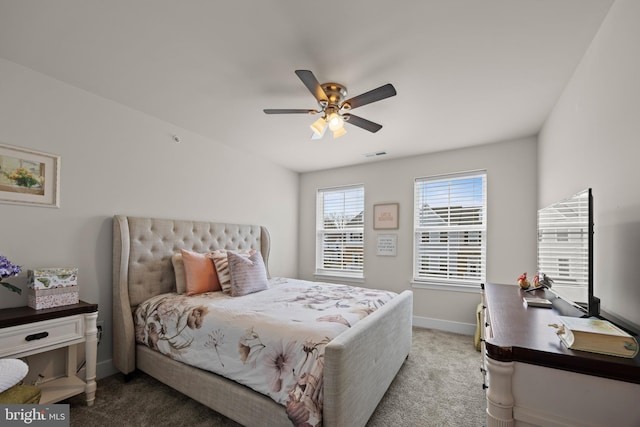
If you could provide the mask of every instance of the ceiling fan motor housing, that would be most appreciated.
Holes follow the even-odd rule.
[[[346,99],[347,93],[346,87],[340,84],[336,83],[325,83],[321,85],[321,86],[327,97],[329,101],[327,105],[333,107],[337,110],[341,109],[341,104],[344,99]],[[344,108],[347,109],[350,108],[345,106],[349,104],[345,104]]]

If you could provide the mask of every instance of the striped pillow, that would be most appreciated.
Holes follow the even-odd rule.
[[[215,269],[223,292],[230,293],[231,289],[231,278],[229,270],[227,253],[231,251],[229,251],[223,249],[219,250],[215,250],[207,254],[208,257],[212,259],[215,266]],[[249,250],[240,250],[234,252],[236,254],[247,258],[257,252],[253,249]]]
[[[268,281],[265,266],[260,252],[256,252],[247,258],[243,256],[230,251],[228,253],[228,261],[231,279],[231,297],[241,296],[256,292],[262,291],[268,289]]]

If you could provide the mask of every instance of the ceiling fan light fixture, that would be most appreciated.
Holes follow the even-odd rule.
[[[340,128],[333,131],[333,137],[334,139],[342,136],[346,134],[347,132],[345,128],[344,127],[340,127]]]
[[[318,119],[317,119],[314,123],[310,125],[310,127],[315,134],[318,135],[323,135],[325,128],[326,124],[327,124],[325,119],[326,118],[322,117]]]
[[[344,123],[344,119],[336,113],[332,113],[328,116],[327,120],[330,130],[334,131],[334,132],[340,129],[343,129]]]

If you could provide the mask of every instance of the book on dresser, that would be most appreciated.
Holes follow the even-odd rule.
[[[559,316],[560,324],[557,333],[562,342],[570,349],[630,358],[634,358],[638,352],[638,343],[635,337],[626,332],[607,320],[596,318],[584,318]]]
[[[523,299],[523,303],[528,307],[553,308],[552,307],[553,305],[551,301],[547,299],[538,297],[524,297]]]

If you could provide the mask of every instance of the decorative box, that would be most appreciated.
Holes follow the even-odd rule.
[[[39,289],[49,289],[58,287],[77,286],[78,268],[42,268],[40,269],[28,270],[27,275],[28,284],[30,288]]]
[[[48,289],[42,289],[28,288],[27,303],[28,306],[37,310],[42,309],[75,304],[79,303],[79,294],[77,285],[70,286],[60,287]]]
[[[41,269],[28,270],[27,277],[29,287],[27,297],[27,305],[32,308],[37,309],[42,309],[74,304],[79,303],[79,296],[77,280],[78,272],[78,268],[43,268]]]

